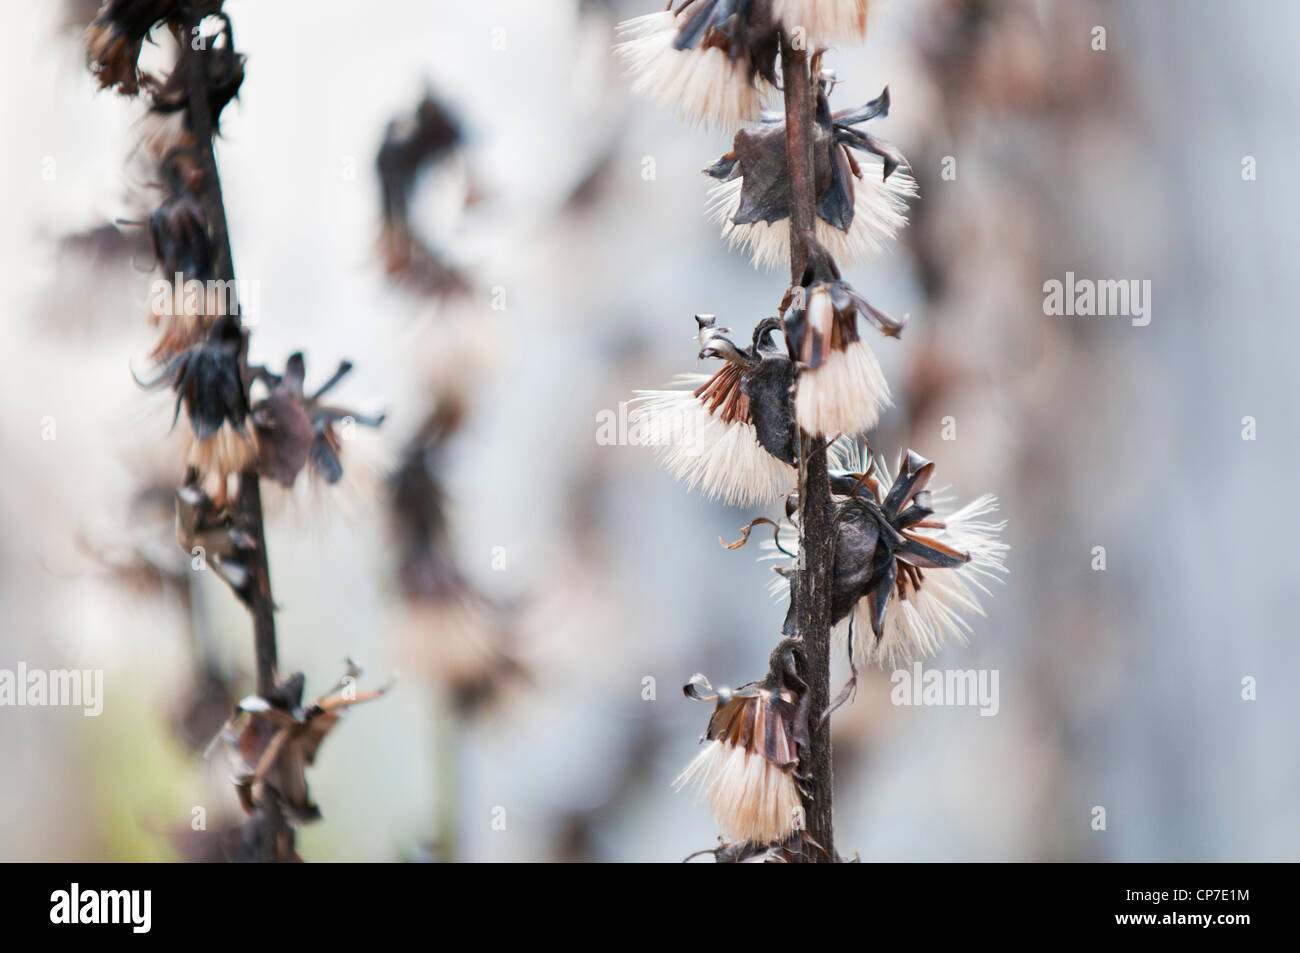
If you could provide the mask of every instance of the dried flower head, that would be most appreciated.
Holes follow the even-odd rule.
[[[872,428],[891,401],[889,387],[875,354],[858,333],[857,320],[860,315],[887,336],[899,337],[903,325],[872,306],[836,273],[835,280],[818,282],[800,290],[805,306],[785,314],[784,325],[799,366],[795,405],[797,422],[804,431],[813,435],[855,435]]]
[[[177,395],[173,424],[183,407],[192,432],[187,462],[202,474],[216,477],[221,481],[248,468],[255,460],[257,452],[254,435],[245,425],[249,410],[241,375],[241,359],[247,342],[236,317],[229,314],[218,321],[203,340],[193,345],[169,362],[159,377],[149,382],[138,382],[149,388],[168,381]]]
[[[889,112],[888,88],[876,99],[859,108],[831,114],[827,97],[832,80],[823,79],[819,86],[814,142],[815,238],[835,259],[845,263],[861,260],[880,250],[906,222],[906,201],[916,193],[915,181],[901,166],[905,159],[889,144],[856,128],[861,123]],[[722,223],[722,234],[732,248],[740,244],[750,250],[755,267],[783,268],[790,258],[789,225],[790,174],[785,148],[785,124],[782,118],[766,117],[761,125],[736,132],[732,150],[704,171],[719,182],[710,192],[710,216]],[[870,156],[861,160],[854,156],[855,149]]]
[[[721,686],[715,691],[703,674],[695,675],[683,689],[688,698],[717,702],[703,740],[707,744],[674,782],[678,789],[694,783],[705,797],[724,837],[730,842],[764,844],[785,841],[801,824],[801,796],[795,773],[801,745],[807,744],[806,686],[797,675],[795,661],[796,644],[784,640],[773,654],[769,673],[763,681],[751,683],[733,691]]]
[[[250,600],[250,579],[248,563],[256,548],[254,537],[241,523],[237,514],[232,508],[214,500],[198,485],[198,472],[191,467],[184,484],[176,491],[176,536],[181,548],[193,558],[200,559],[218,575],[246,605]]]
[[[186,147],[177,147],[167,153],[160,165],[166,195],[150,218],[150,232],[156,257],[163,274],[170,278],[178,272],[188,278],[206,280],[213,277],[213,248],[206,218],[198,193],[203,177],[193,151]]]
[[[396,545],[398,583],[404,603],[394,630],[394,641],[403,657],[426,673],[447,692],[454,706],[466,712],[495,701],[504,685],[526,673],[513,652],[511,632],[500,607],[476,589],[457,566],[447,511],[447,497],[439,479],[437,458],[446,440],[460,427],[463,410],[457,398],[439,401],[412,442],[391,482],[391,523]]]
[[[701,358],[721,358],[725,365],[711,377],[684,374],[678,378],[688,388],[635,392],[630,418],[641,442],[653,446],[662,463],[690,488],[700,485],[706,494],[734,506],[773,502],[793,488],[796,479],[797,439],[792,392],[796,370],[783,345],[774,342],[773,333],[782,330],[779,318],[764,319],[755,327],[751,345],[743,351],[725,336],[729,329],[716,327],[713,315],[696,315]]]
[[[236,715],[228,724],[222,735],[237,766],[236,783],[244,809],[252,815],[264,801],[266,787],[274,789],[288,816],[299,823],[319,819],[320,811],[310,798],[304,768],[313,764],[320,744],[350,706],[382,696],[390,686],[360,692],[356,687],[356,679],[362,671],[349,661],[346,673],[333,688],[314,703],[303,708],[302,699],[305,679],[302,673],[296,673],[277,685],[270,698],[252,694],[240,701]],[[246,724],[236,733],[235,724],[242,714],[248,716]]]
[[[165,20],[176,20],[187,8],[202,16],[220,11],[221,0],[105,0],[86,32],[89,64],[102,89],[116,87],[122,94],[133,95],[138,92],[141,79],[138,64],[143,42],[155,25]]]
[[[185,352],[203,338],[221,309],[214,286],[207,282],[214,277],[212,241],[206,217],[197,191],[202,181],[202,175],[192,151],[186,148],[177,148],[168,153],[160,166],[167,195],[150,217],[150,233],[155,257],[170,290],[163,300],[151,300],[150,321],[162,327],[162,334],[153,352],[154,359],[165,364]],[[192,280],[203,284],[186,286]]]
[[[216,37],[206,38],[202,46],[194,50],[194,60],[182,57],[163,83],[149,76],[141,78],[151,100],[150,114],[147,118],[145,141],[153,156],[164,156],[174,148],[195,146],[189,107],[189,71],[191,62],[196,62],[202,73],[207,94],[208,110],[214,131],[218,130],[223,109],[237,96],[243,81],[245,57],[235,51],[232,25],[228,16],[220,12],[216,14],[222,23],[221,31]]]
[[[687,122],[731,128],[743,121],[756,118],[762,107],[765,88],[776,87],[775,63],[779,47],[779,32],[769,0],[683,0],[667,10],[621,22],[617,28],[622,41],[615,48],[633,73],[633,90],[650,95],[660,105],[672,105]]]
[[[376,429],[384,422],[385,414],[369,416],[322,403],[323,396],[340,382],[352,369],[351,361],[342,361],[333,375],[309,397],[304,392],[305,362],[301,351],[288,357],[283,375],[274,375],[264,370],[258,376],[269,385],[269,394],[254,405],[252,414],[257,436],[259,473],[287,487],[293,486],[299,472],[309,463],[313,473],[327,484],[336,485],[343,476],[339,423],[347,421]]]
[[[383,224],[380,239],[380,248],[386,272],[391,277],[427,294],[444,295],[466,291],[470,287],[467,278],[435,248],[416,234],[410,219],[410,204],[419,178],[451,155],[464,143],[459,121],[427,90],[412,115],[395,118],[389,122],[376,161],[381,190]]]
[[[935,465],[911,450],[902,456],[897,477],[891,478],[882,461],[863,461],[856,447],[844,454],[846,466],[832,473],[836,533],[831,612],[839,635],[851,637],[852,660],[891,666],[937,653],[949,637],[963,642],[970,629],[965,614],[983,615],[978,593],[989,593],[984,583],[1005,573],[1004,558],[1009,547],[998,539],[1006,523],[984,519],[998,508],[996,498],[987,494],[958,509],[948,510],[945,496],[935,496],[928,489]],[[787,633],[794,626],[792,613],[786,620]],[[793,577],[798,570],[786,570],[782,576]]]
[[[447,109],[426,90],[413,115],[396,118],[389,122],[376,160],[381,186],[385,221],[405,221],[417,179],[432,166],[448,156],[464,142],[460,126]]]

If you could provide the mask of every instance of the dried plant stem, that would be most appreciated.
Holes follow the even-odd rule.
[[[214,127],[209,105],[203,59],[193,47],[191,38],[199,35],[200,16],[192,14],[186,17],[178,41],[188,83],[188,112],[196,145],[197,158],[203,175],[201,197],[214,248],[214,272],[217,279],[228,282],[233,294],[235,277],[228,228],[214,151]],[[273,697],[277,680],[277,643],[258,472],[254,466],[239,474],[239,490],[234,504],[239,525],[253,537],[255,548],[246,565],[250,573],[249,604],[254,630],[254,648],[257,694],[265,698]],[[268,835],[264,843],[263,860],[277,861],[284,818],[274,796],[269,790],[263,808],[268,819]],[[241,375],[246,398],[252,381],[247,359],[248,330],[241,327],[244,343],[240,359]]]
[[[801,438],[798,494],[800,545],[800,570],[793,596],[796,608],[796,633],[803,643],[803,677],[808,687],[809,741],[801,753],[800,773],[804,778],[805,835],[811,843],[794,858],[801,863],[836,860],[833,838],[832,801],[833,771],[829,722],[821,720],[830,703],[829,677],[833,548],[830,487],[825,449],[805,434]],[[813,234],[815,197],[813,139],[814,100],[807,51],[795,47],[783,31],[781,45],[787,157],[790,173],[790,216],[791,284],[800,287]]]

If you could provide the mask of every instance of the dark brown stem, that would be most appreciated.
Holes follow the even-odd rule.
[[[230,282],[230,301],[234,294],[234,271],[228,227],[213,145],[215,129],[209,106],[203,58],[193,45],[202,17],[191,13],[185,17],[179,41],[181,61],[186,71],[188,100],[187,109],[203,179],[201,197],[215,251],[214,274],[217,279]],[[277,647],[259,478],[256,468],[252,467],[239,474],[239,489],[234,503],[238,522],[254,539],[255,549],[247,561],[250,574],[249,606],[254,628],[254,647],[257,693],[263,697],[273,697],[277,680]],[[268,819],[268,836],[264,842],[263,861],[279,860],[283,818],[274,792],[267,788],[263,808]],[[240,360],[246,405],[252,380],[247,359],[248,345],[248,328],[240,328],[244,341]]]
[[[804,434],[801,441],[798,493],[801,566],[793,595],[796,613],[796,635],[803,641],[804,670],[801,674],[808,686],[809,742],[801,752],[800,773],[804,779],[805,849],[794,858],[800,862],[834,861],[832,801],[833,771],[829,721],[821,719],[830,702],[830,585],[833,563],[831,500],[826,453],[815,440]],[[792,287],[801,285],[815,220],[815,193],[813,139],[814,97],[806,49],[796,49],[784,31],[781,40],[787,159],[790,172],[790,243]]]
[[[217,279],[234,283],[235,278],[227,222],[213,147],[214,127],[209,107],[202,59],[190,44],[200,20],[197,16],[186,19],[180,40],[182,61],[185,65],[188,85],[188,111],[203,179],[201,195],[215,250],[214,272]],[[240,473],[238,494],[235,504],[240,523],[254,538],[256,549],[250,559],[249,569],[252,575],[250,609],[254,625],[257,692],[264,697],[272,696],[276,683],[277,651],[274,618],[258,475],[255,467]],[[247,358],[247,331],[244,327],[245,346],[240,360],[246,398],[251,384]]]

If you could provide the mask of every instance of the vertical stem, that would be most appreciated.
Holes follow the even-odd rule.
[[[186,18],[179,42],[188,84],[188,111],[200,166],[203,173],[202,200],[215,250],[214,270],[217,279],[229,282],[233,297],[234,271],[227,222],[213,147],[214,128],[208,102],[203,60],[191,43],[201,19],[198,15]],[[248,562],[252,577],[250,608],[254,626],[257,692],[264,697],[272,696],[276,685],[277,648],[259,481],[256,468],[252,467],[239,475],[239,490],[235,503],[239,523],[253,536],[256,547]],[[248,394],[250,379],[247,357],[248,329],[241,329],[244,339],[241,367],[246,399]]]
[[[801,752],[800,774],[805,778],[805,834],[816,846],[809,845],[796,859],[801,862],[834,861],[832,801],[833,773],[829,723],[821,720],[830,702],[830,586],[833,564],[831,501],[826,454],[813,438],[802,434],[798,490],[800,545],[800,566],[794,593],[797,633],[804,646],[804,679],[808,685],[809,743]],[[784,97],[787,160],[790,173],[790,242],[792,287],[800,287],[815,222],[815,171],[813,147],[814,96],[806,49],[796,49],[784,31],[780,40]]]
[[[204,61],[199,50],[194,50],[193,41],[198,35],[202,16],[192,12],[185,16],[178,41],[180,46],[180,66],[185,67],[187,83],[187,110],[203,180],[201,198],[215,250],[214,271],[216,279],[229,282],[231,301],[235,290],[233,262],[226,216],[213,145],[215,129],[209,106]],[[251,579],[249,605],[254,630],[254,649],[257,693],[264,697],[273,697],[277,679],[277,647],[259,478],[256,467],[252,466],[239,474],[239,490],[234,504],[237,522],[253,537],[255,548],[247,563]],[[275,793],[268,787],[262,807],[268,822],[267,837],[263,845],[263,862],[273,862],[281,859],[281,844],[285,821]],[[247,404],[251,380],[247,357],[249,331],[241,327],[244,342],[240,359],[242,381]]]
[[[787,161],[790,175],[789,217],[792,286],[798,287],[802,280],[809,240],[813,237],[815,193],[812,125],[815,106],[806,50],[796,49],[783,30],[781,38],[781,55],[784,96]]]

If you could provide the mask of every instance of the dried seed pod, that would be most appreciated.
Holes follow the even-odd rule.
[[[196,190],[203,179],[192,150],[179,148],[170,151],[160,167],[168,194],[150,218],[150,233],[154,252],[167,285],[167,293],[152,298],[150,304],[150,322],[162,327],[162,334],[152,354],[154,359],[165,364],[187,351],[205,336],[217,315],[232,309],[224,307],[214,286],[213,247],[206,217]]]
[[[158,262],[163,274],[169,279],[178,273],[186,278],[204,281],[213,278],[213,249],[207,221],[197,190],[203,178],[192,150],[185,148],[176,148],[168,152],[160,167],[167,195],[150,218],[150,233]]]
[[[624,21],[617,27],[622,40],[615,48],[634,75],[633,90],[650,95],[659,105],[672,105],[687,122],[729,128],[759,115],[766,90],[776,86],[775,63],[779,48],[779,30],[773,18],[771,0],[685,0],[672,9]]]
[[[176,148],[189,148],[195,145],[189,112],[189,58],[181,57],[165,82],[159,83],[146,75],[143,80],[152,101],[144,142],[155,156],[162,156]],[[193,51],[203,75],[213,130],[217,132],[223,110],[237,96],[243,81],[245,57],[235,50],[232,23],[225,13],[217,13],[223,27],[217,36],[207,38],[203,46]]]
[[[176,536],[181,548],[193,558],[200,559],[218,575],[246,605],[250,603],[250,578],[248,562],[256,548],[256,542],[231,509],[213,500],[197,485],[198,473],[192,468],[184,484],[176,491]]]
[[[798,425],[809,434],[834,437],[839,434],[855,435],[874,427],[883,409],[891,404],[890,390],[876,355],[858,333],[856,320],[861,314],[885,334],[897,337],[903,325],[872,306],[845,282],[820,281],[802,290],[807,306],[790,312],[784,319],[786,331],[799,364],[795,406]]]
[[[138,62],[143,41],[156,24],[165,20],[176,21],[188,9],[202,16],[220,11],[221,0],[105,0],[86,32],[89,64],[102,89],[116,87],[122,94],[133,95],[139,91],[140,76]]]
[[[881,461],[864,461],[855,448],[846,455],[847,467],[832,472],[836,535],[831,608],[838,639],[851,638],[852,659],[891,666],[936,654],[949,637],[963,642],[970,629],[965,614],[983,615],[978,593],[989,593],[984,583],[1006,572],[1004,560],[1009,547],[998,539],[1006,524],[985,519],[998,508],[996,498],[987,494],[958,509],[949,509],[947,498],[928,491],[935,465],[910,450],[901,458],[898,475],[892,478]],[[798,570],[784,570],[776,588],[786,589]],[[787,634],[793,631],[793,605],[784,626]]]
[[[696,674],[683,689],[688,698],[717,702],[703,740],[707,745],[674,782],[678,789],[694,783],[706,797],[724,838],[733,843],[764,844],[783,842],[801,825],[801,797],[795,774],[801,746],[807,743],[806,687],[797,674],[794,642],[784,640],[773,654],[767,678],[732,690],[722,687],[715,691],[703,675]]]
[[[239,702],[237,712],[222,733],[237,769],[236,786],[246,811],[252,815],[263,802],[267,786],[274,789],[289,818],[299,824],[320,818],[320,811],[310,798],[305,771],[313,763],[320,744],[350,706],[382,696],[390,686],[364,691],[357,690],[355,681],[362,671],[349,661],[345,674],[331,690],[310,705],[302,707],[302,698],[305,680],[303,673],[296,673],[277,685],[270,698],[251,694]],[[244,715],[248,716],[245,726],[236,733],[235,724]]]
[[[188,464],[206,476],[215,476],[221,481],[233,474],[242,472],[256,461],[255,435],[244,426],[249,410],[241,374],[241,360],[246,342],[236,317],[228,314],[217,321],[204,340],[191,346],[168,364],[157,378],[149,382],[136,381],[149,388],[167,382],[177,394],[173,424],[184,406],[192,437],[187,457]]]
[[[692,489],[699,484],[707,495],[736,506],[772,502],[791,490],[796,482],[797,439],[792,392],[795,369],[784,348],[773,341],[772,333],[781,329],[781,320],[772,317],[757,324],[750,347],[742,351],[724,335],[729,329],[717,328],[712,315],[697,315],[701,358],[716,357],[727,362],[713,376],[685,375],[678,378],[691,388],[636,392],[630,418],[641,442],[652,445],[663,464]]]
[[[304,394],[305,362],[302,353],[298,351],[287,360],[284,374],[279,376],[263,372],[261,376],[271,385],[267,397],[257,402],[252,411],[259,451],[258,462],[259,472],[286,487],[292,486],[303,467],[309,463],[313,472],[327,484],[334,485],[342,478],[341,442],[336,429],[341,420],[376,428],[384,422],[385,414],[370,416],[323,404],[320,399],[352,370],[351,362],[343,361],[329,380],[310,396]]]
[[[831,80],[824,79],[819,83],[817,119],[814,129],[814,184],[817,205],[814,236],[837,261],[846,262],[861,260],[880,250],[906,222],[906,201],[916,194],[915,181],[901,167],[905,160],[891,145],[856,128],[862,122],[888,113],[889,91],[858,109],[832,114],[827,100]],[[756,267],[781,268],[789,262],[789,169],[786,155],[784,119],[767,117],[760,126],[740,130],[735,137],[732,150],[704,171],[720,182],[710,190],[710,216],[722,224],[722,234],[730,246],[746,246]],[[869,158],[858,160],[853,151],[868,153]]]

